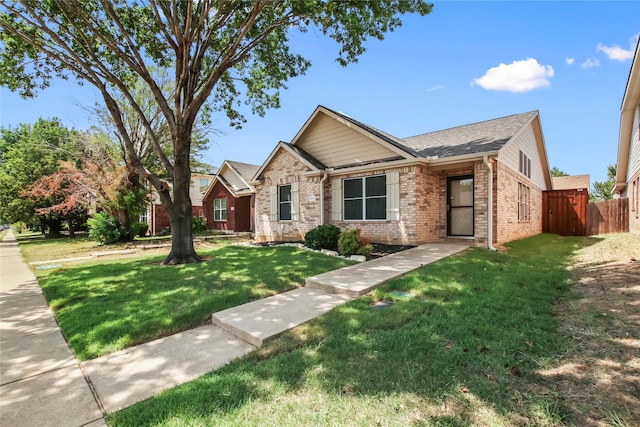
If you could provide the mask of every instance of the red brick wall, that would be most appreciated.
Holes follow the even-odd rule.
[[[246,196],[235,198],[229,190],[218,180],[203,202],[204,215],[207,219],[207,225],[209,229],[216,230],[243,232],[252,230],[252,196]],[[226,198],[227,202],[227,221],[214,221],[214,199]]]

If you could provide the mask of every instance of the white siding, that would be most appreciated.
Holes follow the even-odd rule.
[[[632,129],[630,148],[629,159],[626,180],[629,185],[631,178],[635,176],[640,170],[640,104],[636,109],[634,117],[634,123]]]
[[[519,154],[521,150],[531,161],[531,175],[530,180],[541,189],[546,189],[546,187],[542,165],[532,125],[531,124],[525,129],[523,129],[519,135],[508,143],[500,150],[498,158],[503,164],[516,172],[519,172]]]
[[[321,113],[314,121],[295,144],[328,167],[336,167],[397,157],[398,154],[365,136],[359,132]]]
[[[190,195],[192,206],[202,206],[202,198],[204,194],[201,193],[200,184],[200,179],[206,179],[209,185],[213,179],[213,175],[192,174],[191,179],[190,191]],[[206,188],[204,191],[206,192]]]

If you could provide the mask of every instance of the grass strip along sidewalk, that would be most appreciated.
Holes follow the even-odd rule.
[[[242,359],[189,383],[184,384],[108,417],[111,426],[201,426],[276,425],[280,426],[371,425],[400,426],[415,425],[556,425],[570,420],[570,412],[560,404],[551,387],[536,371],[550,365],[569,346],[569,340],[557,333],[557,321],[552,312],[553,304],[570,286],[567,268],[574,252],[586,243],[585,239],[542,235],[511,243],[504,253],[476,248],[427,266],[396,280],[313,321],[292,330]],[[375,308],[380,301],[394,302],[383,308]]]
[[[208,262],[178,266],[160,266],[163,256],[91,263],[37,272],[39,282],[64,334],[79,360],[86,360],[181,331],[211,321],[211,313],[300,287],[306,277],[343,267],[351,263],[344,260],[289,247],[255,248],[227,245],[214,249],[198,251]]]

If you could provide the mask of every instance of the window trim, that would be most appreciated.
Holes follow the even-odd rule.
[[[218,198],[214,199],[213,207],[214,213],[214,222],[226,222],[228,217],[227,214],[227,198],[225,197],[221,197],[223,198]],[[224,201],[224,208],[223,210],[221,206],[216,207],[216,202],[222,202],[220,201]],[[217,217],[216,213],[220,213],[220,218]],[[222,219],[222,216],[224,216],[224,219]],[[224,213],[224,215],[221,214]]]
[[[277,195],[278,207],[278,221],[293,221],[293,213],[292,209],[293,207],[292,198],[293,188],[292,184],[278,185]],[[283,202],[281,199],[281,193],[282,189],[289,187],[289,199]],[[289,205],[289,218],[282,218],[282,205]]]
[[[518,182],[518,223],[531,223],[531,206],[530,187],[523,183]]]
[[[387,198],[389,197],[388,190],[388,179],[387,174],[377,174],[373,175],[356,177],[343,178],[341,183],[342,185],[342,205],[343,221],[356,222],[367,222],[386,221],[390,218],[387,211]],[[384,195],[380,196],[367,196],[366,192],[367,188],[366,183],[368,179],[378,178],[383,176],[384,180]],[[367,218],[367,200],[384,200],[384,218]],[[361,218],[346,218],[347,209],[344,202],[352,200],[362,200]],[[355,197],[345,198],[345,181],[354,181],[360,179],[362,192],[360,197]]]

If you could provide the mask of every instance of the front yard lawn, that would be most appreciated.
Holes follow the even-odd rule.
[[[280,293],[301,286],[307,277],[349,265],[348,261],[290,247],[256,248],[226,245],[213,249],[197,251],[208,260],[202,263],[177,266],[161,266],[164,256],[87,263],[53,270],[36,270],[38,280],[66,338],[79,360],[86,360],[184,330],[211,321],[212,313],[251,301]]]
[[[571,284],[568,266],[578,248],[592,243],[593,239],[541,235],[510,244],[507,251],[496,252],[475,248],[424,267],[288,332],[245,357],[189,383],[184,384],[108,417],[110,426],[249,426],[266,425],[289,426],[396,426],[419,425],[451,426],[484,425],[516,426],[533,425],[549,426],[571,424],[574,419],[555,386],[538,372],[554,364],[571,346],[570,337],[558,333],[558,321],[553,312],[555,302],[567,292]],[[388,308],[375,308],[373,304],[382,300],[396,302]]]

